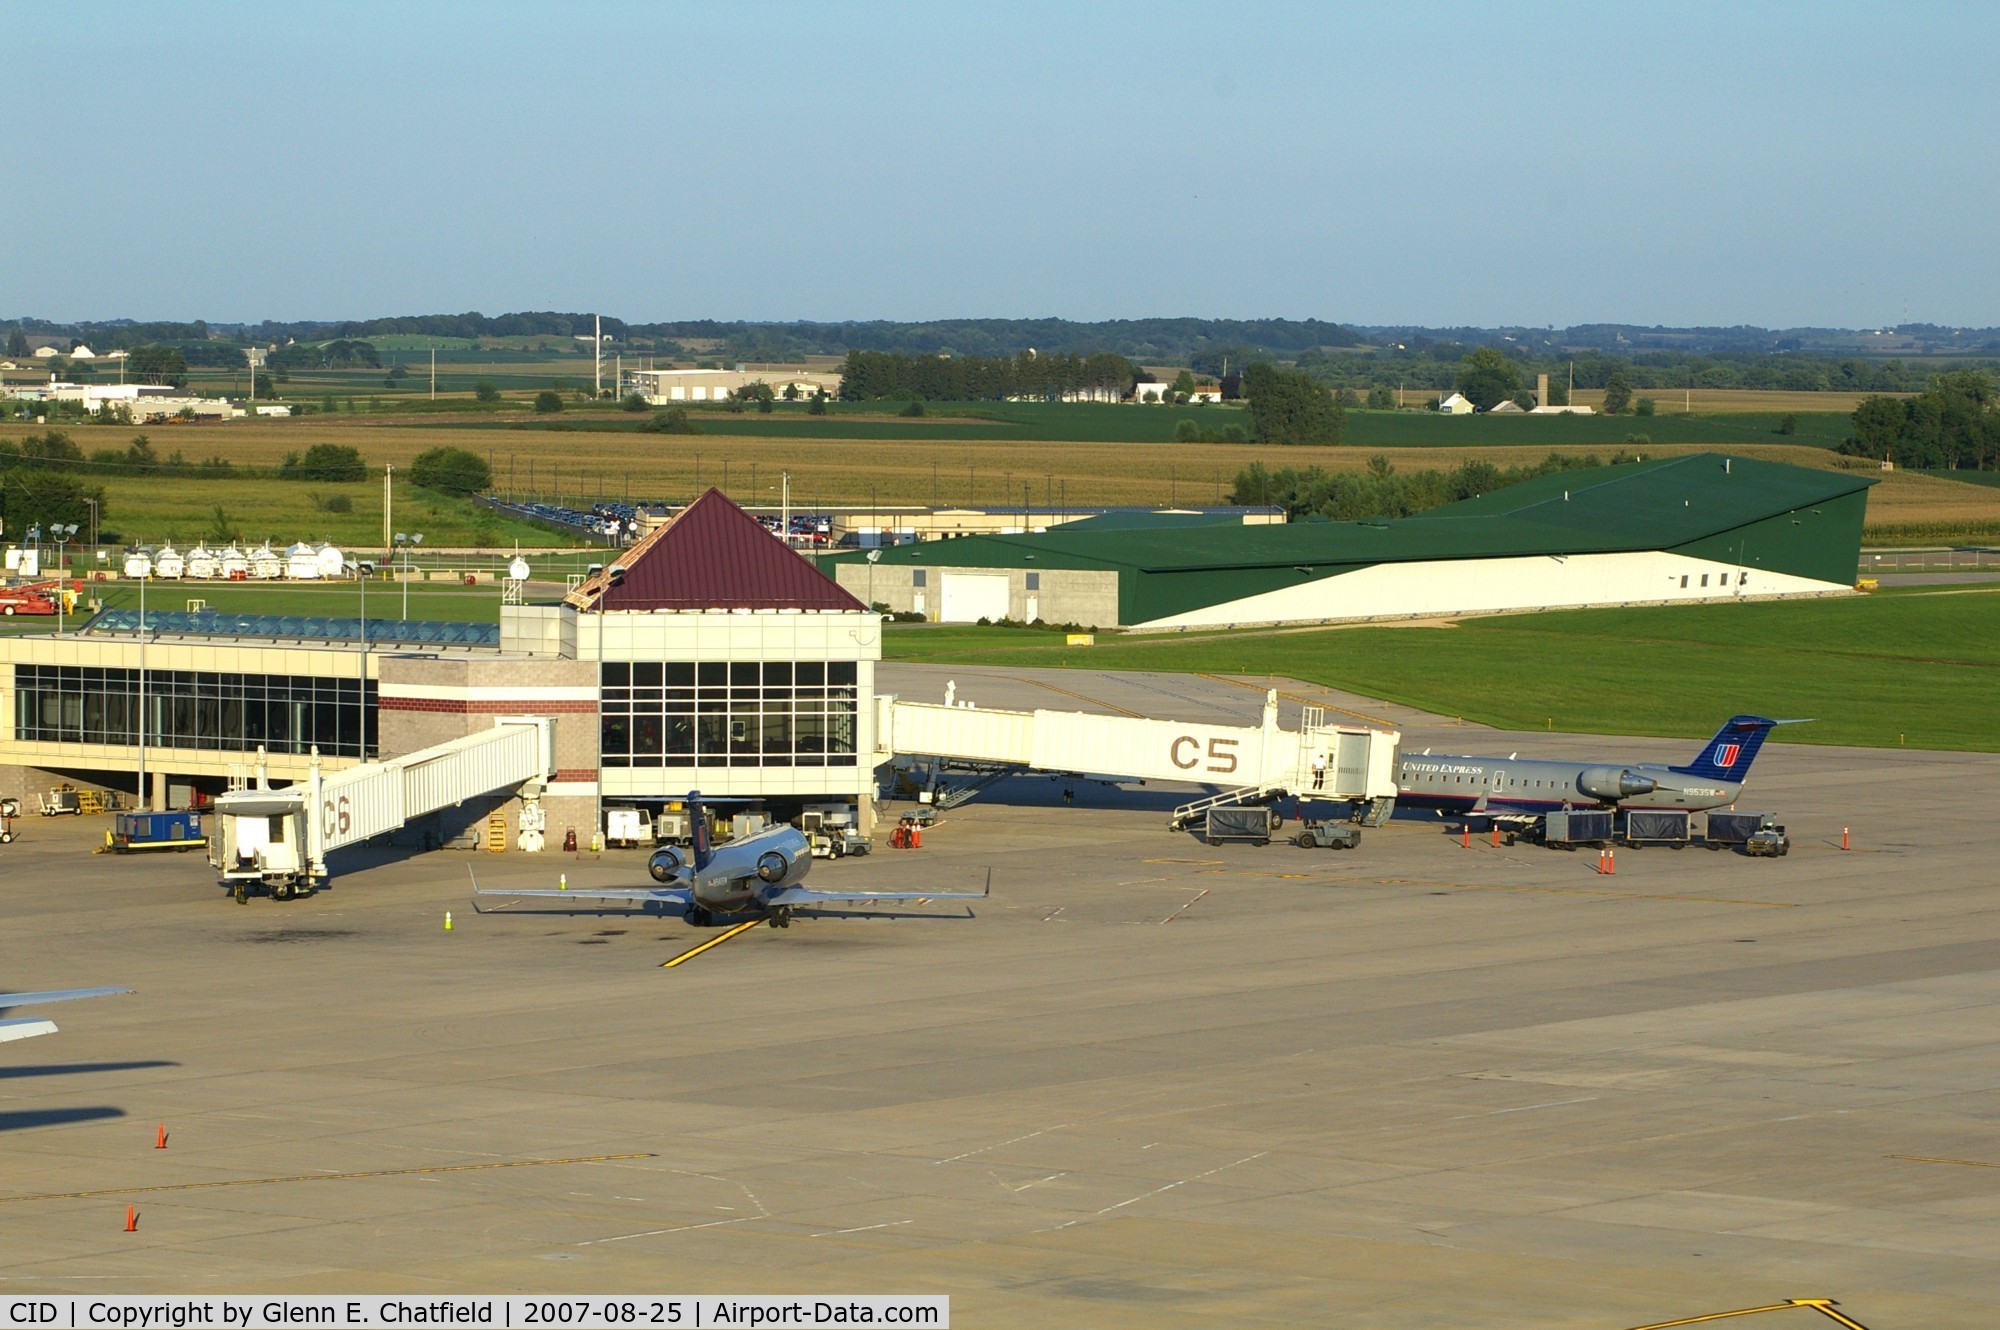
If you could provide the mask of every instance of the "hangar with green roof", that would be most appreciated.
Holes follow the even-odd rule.
[[[1706,453],[1548,474],[1410,518],[1344,522],[1305,521],[1279,526],[1064,527],[1042,533],[978,536],[843,555],[830,562],[838,584],[865,601],[947,623],[1002,619],[1153,629],[1371,620],[1569,607],[1755,599],[1852,593],[1871,476]]]

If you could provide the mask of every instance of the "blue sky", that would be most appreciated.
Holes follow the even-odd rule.
[[[8,112],[0,150],[9,206],[0,316],[285,319],[471,310],[596,309],[625,318],[1280,317],[1419,324],[2000,324],[2000,266],[1991,259],[1999,202],[2000,6],[1976,4],[1092,4],[126,4],[9,6],[0,55]]]

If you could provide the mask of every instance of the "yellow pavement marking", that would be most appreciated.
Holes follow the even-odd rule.
[[[1221,859],[1199,859],[1166,857],[1144,858],[1142,862],[1152,864],[1214,865],[1224,863]]]
[[[1143,718],[1144,713],[1110,703],[1100,699],[1053,684],[1020,676],[1012,676],[1020,682],[1027,683],[1114,711],[1129,717]]]
[[[692,959],[717,946],[763,923],[763,918],[754,918],[738,924],[667,961],[662,963],[661,968],[672,968]]]
[[[265,1177],[37,1194],[0,1197],[0,1204],[61,1199],[86,1199],[106,1196],[155,1193],[300,1182],[381,1178],[529,1167],[622,1161],[657,1157],[653,1152],[633,1153],[547,1159],[534,1159],[417,1167],[399,1169],[354,1171]]]
[[[1709,1314],[1656,1323],[1634,1328],[1634,1330],[1659,1330],[1737,1317],[1798,1308],[1809,1308],[1852,1330],[1868,1330],[1865,1326],[1832,1309],[1837,1305],[1834,1300],[1823,1298],[1787,1299],[1781,1303]]]
[[[1281,688],[1278,692],[1281,697],[1307,705],[1319,706],[1325,710],[1338,712],[1358,718],[1368,723],[1396,729],[1394,721],[1329,703],[1324,700],[1317,701]],[[1269,686],[1220,675],[1201,673],[1200,677],[1261,692],[1270,691]]]
[[[1918,1162],[1927,1162],[1986,1168],[2000,1168],[2000,1163],[1956,1158],[1921,1156],[1902,1154],[1893,1154],[1886,1157],[1895,1159]]]

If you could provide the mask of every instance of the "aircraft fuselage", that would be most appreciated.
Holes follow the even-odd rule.
[[[1743,783],[1688,774],[1660,764],[1603,763],[1473,756],[1415,754],[1402,757],[1398,765],[1398,808],[1432,809],[1442,813],[1536,816],[1564,808],[1595,807],[1629,810],[1675,809],[1698,811],[1734,804]]]

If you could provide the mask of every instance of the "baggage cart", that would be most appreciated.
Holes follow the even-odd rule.
[[[1578,845],[1592,845],[1600,848],[1612,841],[1615,835],[1615,814],[1606,810],[1560,810],[1546,814],[1543,820],[1542,841],[1546,846],[1573,851]]]
[[[1647,845],[1667,845],[1677,849],[1691,843],[1691,814],[1684,810],[1631,810],[1626,815],[1625,843],[1635,848]]]
[[[1281,818],[1274,810],[1262,805],[1236,805],[1207,809],[1203,838],[1210,846],[1230,841],[1249,841],[1258,845],[1268,845],[1274,832],[1281,824]]]

